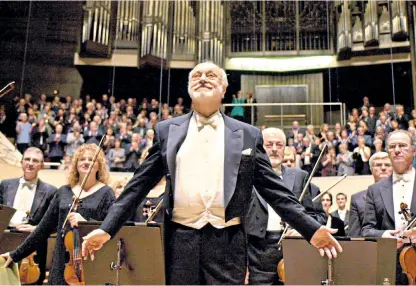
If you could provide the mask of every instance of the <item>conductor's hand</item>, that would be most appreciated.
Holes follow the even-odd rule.
[[[89,254],[92,261],[93,259],[94,261],[94,252],[97,250],[101,249],[105,242],[107,242],[111,237],[109,234],[104,231],[100,229],[95,229],[97,230],[94,230],[83,238],[82,251],[82,255],[85,261],[88,257]]]
[[[337,240],[331,235],[334,234],[338,231],[335,229],[329,228],[325,226],[321,226],[314,234],[311,239],[310,243],[318,249],[322,257],[326,255],[327,255],[329,259],[336,258],[337,256],[337,251],[342,252],[343,251],[341,246]]]
[[[0,257],[4,258],[6,261],[4,265],[3,264],[3,268],[7,268],[13,261],[11,257],[9,252],[3,254],[1,254]]]

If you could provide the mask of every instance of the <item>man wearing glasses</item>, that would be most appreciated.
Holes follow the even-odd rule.
[[[367,191],[366,202],[363,225],[361,232],[364,237],[383,237],[397,239],[398,256],[404,244],[411,242],[416,242],[416,231],[403,231],[407,226],[407,222],[401,209],[401,205],[407,204],[408,213],[416,213],[416,195],[414,195],[415,177],[415,170],[413,167],[413,159],[414,153],[412,135],[405,130],[398,130],[389,134],[387,138],[387,144],[389,157],[393,168],[393,174],[370,186]],[[403,275],[399,262],[397,258],[396,277],[396,285],[406,285],[408,281]]]
[[[43,154],[41,150],[34,147],[29,147],[24,153],[22,161],[23,176],[19,178],[3,180],[0,185],[0,204],[6,205],[17,209],[9,224],[9,228],[22,232],[32,232],[40,221],[48,208],[51,201],[56,191],[55,187],[46,183],[41,181],[38,177],[39,170],[43,168]],[[47,244],[39,244],[36,257],[41,273],[40,277],[36,284],[42,284],[45,277],[45,271]]]

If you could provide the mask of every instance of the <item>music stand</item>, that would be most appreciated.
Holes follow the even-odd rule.
[[[338,257],[332,260],[332,281],[334,285],[389,285],[395,283],[396,267],[396,240],[385,238],[337,238],[343,249],[343,253],[338,253]],[[328,261],[327,257],[320,257],[318,250],[302,238],[288,238],[283,240],[283,253],[285,269],[286,284],[291,285],[315,285],[320,284],[328,278]]]
[[[16,209],[9,207],[6,205],[4,205],[0,204],[0,239],[1,239],[10,222],[11,219],[16,211]]]
[[[164,247],[162,236],[162,225],[158,223],[151,223],[147,224],[139,223],[132,226],[126,226],[122,227],[115,237],[106,243],[103,248],[96,252],[94,261],[84,261],[84,276],[87,284],[135,285],[148,284],[165,285],[165,279]],[[131,271],[126,264],[121,265],[119,276],[119,281],[116,281],[116,272],[109,267],[117,263],[117,255],[118,243],[121,238],[124,242],[125,248],[127,255],[128,264],[132,266]],[[83,237],[93,230],[99,228],[102,222],[79,222],[79,228],[80,236]]]

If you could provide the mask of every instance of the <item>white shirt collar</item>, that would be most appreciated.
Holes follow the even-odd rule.
[[[37,178],[31,181],[26,181],[24,177],[21,177],[19,181],[19,185],[20,184],[28,183],[32,185],[37,185],[39,179]]]
[[[221,112],[217,111],[209,117],[206,117],[196,111],[194,111],[195,118],[198,123],[201,119],[209,121],[215,118],[215,117],[222,118]]]

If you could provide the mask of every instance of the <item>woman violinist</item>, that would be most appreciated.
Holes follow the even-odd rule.
[[[63,224],[73,201],[73,196],[78,196],[81,190],[80,185],[87,173],[96,151],[98,147],[94,144],[84,144],[75,151],[68,178],[68,184],[61,187],[55,195],[47,211],[35,231],[15,250],[9,253],[2,254],[1,257],[8,258],[8,263],[12,261],[18,262],[19,261],[33,252],[38,244],[47,240],[51,234],[56,232],[60,233]],[[103,152],[99,152],[97,159],[85,184],[84,189],[81,195],[77,211],[69,214],[68,219],[69,224],[65,229],[65,233],[72,229],[68,226],[77,226],[79,221],[87,221],[91,220],[100,221],[106,217],[107,213],[115,199],[113,190],[108,185],[109,174],[106,165],[105,157]],[[58,234],[48,283],[52,285],[62,285],[67,284],[64,277],[64,273],[66,260],[66,253],[63,236]]]
[[[321,197],[321,201],[323,209],[327,215],[328,218],[326,226],[335,229],[339,231],[335,234],[338,236],[344,236],[346,235],[344,227],[344,222],[340,219],[331,215],[329,212],[330,207],[331,207],[333,202],[333,198],[331,193],[326,193]]]

